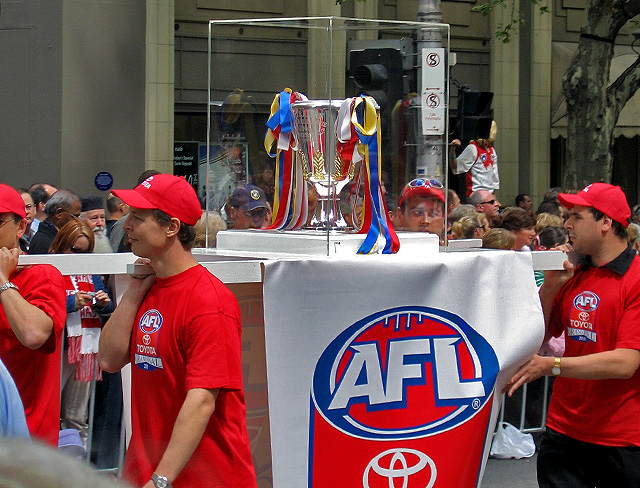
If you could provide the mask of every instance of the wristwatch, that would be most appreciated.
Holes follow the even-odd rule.
[[[19,291],[18,287],[13,283],[9,281],[1,286],[0,287],[0,294],[9,289],[13,289],[17,291]]]
[[[559,357],[555,357],[554,360],[554,365],[551,371],[554,376],[558,376],[561,374],[560,361],[561,358]]]
[[[172,484],[168,481],[167,477],[158,475],[155,473],[153,473],[151,478],[153,483],[156,488],[172,488]]]

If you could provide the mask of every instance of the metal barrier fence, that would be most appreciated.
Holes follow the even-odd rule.
[[[501,423],[505,421],[505,411],[508,404],[515,403],[521,398],[519,416],[519,422],[513,425],[524,433],[533,433],[542,432],[545,430],[547,415],[549,397],[549,393],[551,382],[549,377],[547,376],[535,381],[542,382],[542,395],[540,399],[534,398],[533,401],[529,397],[531,385],[536,385],[536,382],[529,384],[524,384],[519,391],[521,395],[520,397],[516,396],[509,398],[504,393],[502,396],[502,405],[496,426],[496,430]],[[531,406],[533,405],[534,416],[539,408],[540,413],[539,417],[540,421],[531,426],[527,426],[527,412],[532,410]]]

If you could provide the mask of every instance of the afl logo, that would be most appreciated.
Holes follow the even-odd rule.
[[[458,316],[439,309],[414,306],[395,308],[379,312],[357,322],[346,329],[325,349],[315,367],[312,390],[312,399],[319,413],[335,428],[353,437],[381,440],[420,438],[452,429],[473,417],[491,398],[499,366],[495,353],[487,341]],[[389,415],[393,410],[399,414]]]
[[[574,299],[574,307],[579,310],[585,312],[591,312],[596,310],[599,304],[599,297],[594,293],[589,291],[585,291],[578,295]]]
[[[162,324],[163,320],[162,316],[156,309],[151,309],[144,314],[140,320],[139,326],[141,331],[146,334],[153,334],[159,330]]]

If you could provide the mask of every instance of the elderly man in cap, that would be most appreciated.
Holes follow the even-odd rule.
[[[66,297],[62,276],[54,267],[47,265],[37,265],[18,268],[19,240],[26,228],[25,204],[19,193],[8,185],[0,184],[0,357],[13,377],[20,393],[24,405],[27,422],[31,435],[54,446],[58,444],[60,401],[60,375],[62,334],[66,317]]]
[[[242,383],[240,314],[237,300],[223,284],[196,261],[190,250],[196,235],[194,228],[202,213],[197,195],[186,179],[164,174],[158,174],[148,178],[132,190],[112,190],[131,208],[124,226],[133,252],[148,261],[155,274],[133,278],[103,331],[100,340],[99,364],[106,371],[115,372],[130,362],[132,366],[132,434],[124,470],[125,477],[135,485],[147,488],[211,487],[256,488],[256,482],[246,428],[246,410]]]
[[[106,233],[106,221],[104,204],[102,198],[94,195],[87,195],[81,199],[82,206],[80,218],[93,230],[95,239],[94,253],[111,253],[112,249]]]
[[[521,385],[543,376],[556,376],[548,414],[546,435],[542,442],[538,459],[538,480],[541,487],[640,487],[640,298],[640,258],[627,243],[626,230],[631,212],[625,196],[620,187],[595,182],[576,194],[558,194],[559,202],[571,211],[570,218],[564,223],[575,251],[584,257],[577,267],[565,260],[565,271],[547,271],[540,294],[547,330],[546,339],[565,333],[566,343],[564,357],[543,357],[536,355],[516,372],[507,388],[510,395]]]
[[[235,222],[231,228],[236,229],[248,229],[255,228],[259,229],[263,227],[268,210],[264,191],[260,188],[254,185],[249,184],[237,187],[231,196],[230,205],[230,218]]]
[[[442,237],[444,230],[444,205],[445,199],[442,184],[436,180],[428,180],[417,178],[408,183],[402,191],[394,222],[400,228],[395,230],[430,232]]]

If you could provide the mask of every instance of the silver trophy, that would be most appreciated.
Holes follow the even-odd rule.
[[[310,100],[291,103],[290,107],[293,118],[293,133],[296,141],[297,157],[301,160],[304,179],[312,183],[318,195],[318,201],[315,212],[307,227],[315,229],[322,229],[343,230],[349,227],[344,219],[340,210],[338,195],[342,189],[354,176],[355,169],[351,161],[345,162],[337,150],[336,123],[342,100]]]

